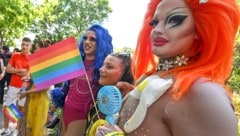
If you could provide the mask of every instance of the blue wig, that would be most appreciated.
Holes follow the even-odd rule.
[[[95,65],[94,74],[94,80],[98,80],[99,78],[99,70],[102,65],[104,60],[107,55],[113,52],[112,38],[107,29],[103,28],[101,25],[95,24],[88,29],[86,30],[91,30],[95,32],[96,34],[96,51],[94,65]],[[80,38],[79,46],[78,44],[81,54],[82,58],[85,59],[85,56],[83,46],[83,37],[85,34]]]
[[[50,93],[52,99],[52,103],[53,102],[55,106],[62,108],[64,105],[65,99],[67,95],[69,90],[70,80],[69,80],[65,82],[64,83],[63,87],[57,87],[51,90]]]

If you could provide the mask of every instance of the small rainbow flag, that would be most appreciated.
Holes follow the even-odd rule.
[[[14,104],[12,104],[8,106],[5,106],[4,110],[3,108],[4,113],[9,119],[10,121],[15,122],[16,122],[24,116],[22,114]]]
[[[28,59],[30,67],[31,76],[33,80],[36,89],[39,90],[50,87],[52,85],[80,76],[85,74],[86,73],[82,59],[76,41],[74,37],[70,37],[70,38],[65,39],[39,51],[28,56]]]

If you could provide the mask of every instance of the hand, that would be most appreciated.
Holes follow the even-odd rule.
[[[18,72],[16,74],[22,77],[26,77],[29,76],[29,71],[26,69],[18,69]]]
[[[17,93],[19,94],[18,98],[21,99],[27,96],[28,94],[28,92],[26,91],[22,91],[24,92]]]
[[[121,129],[116,125],[104,124],[106,125],[100,126],[97,128],[95,136],[105,136],[107,134],[114,133],[118,133],[123,135],[123,133]]]
[[[127,82],[119,81],[116,85],[116,86],[121,92],[123,98],[126,94],[134,89],[134,86],[130,84]]]
[[[23,81],[30,81],[31,79],[31,77],[27,76],[25,76],[20,79]]]

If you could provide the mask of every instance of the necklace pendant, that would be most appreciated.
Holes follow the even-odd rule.
[[[185,58],[185,56],[183,55],[179,56],[174,57],[176,58],[162,59],[161,59],[157,67],[157,71],[166,71],[170,69],[173,69],[175,67],[180,67],[184,65],[185,65],[189,64],[187,63],[189,60],[189,58]]]

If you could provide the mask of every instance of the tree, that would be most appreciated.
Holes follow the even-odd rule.
[[[0,47],[4,45],[6,45],[10,46],[15,45],[14,39],[21,37],[25,32],[25,31],[32,21],[33,17],[34,7],[32,3],[28,0],[0,0],[0,43]]]
[[[85,29],[87,29],[91,24],[95,23],[99,23],[103,22],[105,18],[107,18],[109,14],[112,11],[109,5],[109,1],[107,0],[58,0],[58,2],[54,2],[52,9],[47,12],[43,13],[43,18],[41,18],[35,19],[35,21],[31,28],[29,30],[32,32],[37,34],[40,39],[48,39],[52,41],[52,42],[56,42],[70,36],[74,36],[78,39]],[[50,0],[47,1],[48,4]]]
[[[134,51],[132,48],[128,47],[124,46],[126,47],[119,48],[115,48],[114,51],[115,52],[123,52],[132,54]]]
[[[238,93],[240,93],[240,29],[239,32],[237,36],[236,42],[234,50],[234,62],[232,74],[230,78],[227,83],[231,90],[236,91]]]
[[[236,40],[234,51],[234,62],[232,74],[227,83],[227,84],[231,90],[236,92],[239,93],[240,93],[240,30],[239,30],[237,35]],[[240,6],[240,0],[237,1]]]

